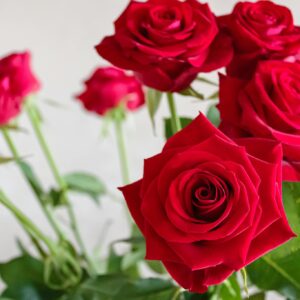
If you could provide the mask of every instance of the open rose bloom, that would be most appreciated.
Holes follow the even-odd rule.
[[[195,0],[180,1],[176,0],[150,0],[145,2],[131,1],[127,8],[115,23],[115,34],[104,39],[96,48],[99,54],[117,67],[134,71],[143,84],[161,91],[179,91],[187,88],[196,77],[199,72],[207,72],[215,70],[228,64],[232,56],[231,41],[227,34],[220,33],[216,18],[207,4],[203,4]]]
[[[293,61],[300,61],[300,27],[295,25],[292,13],[287,7],[275,4],[271,1],[265,0],[254,2],[241,2],[237,3],[232,13],[219,18],[219,21],[223,28],[227,30],[233,38],[233,42],[235,53],[231,62],[227,69],[228,74],[244,78],[251,76],[256,67],[256,64],[261,60],[275,59]]]
[[[294,63],[275,61],[266,61],[260,63],[256,71],[250,80],[241,80],[237,78],[229,76],[221,76],[220,87],[220,102],[219,107],[221,114],[222,122],[220,128],[229,136],[233,138],[242,137],[257,137],[266,138],[282,144],[283,148],[283,179],[287,181],[298,181],[300,178],[300,73],[300,64]]]
[[[62,70],[67,72],[67,65],[73,65],[75,71],[84,66],[75,62],[91,61],[79,56],[87,44],[96,62],[80,93],[70,92],[88,113],[94,113],[93,123],[81,117],[69,119],[58,117],[53,121],[64,120],[72,132],[64,139],[58,138],[57,147],[65,147],[61,154],[68,155],[66,160],[72,173],[62,174],[43,132],[39,102],[29,96],[39,89],[39,82],[31,70],[29,52],[15,53],[0,59],[0,129],[1,133],[0,166],[4,163],[16,164],[36,199],[47,224],[41,224],[29,208],[24,214],[21,208],[31,201],[21,195],[21,199],[11,199],[0,185],[0,228],[6,221],[1,209],[6,208],[21,226],[27,236],[17,242],[22,254],[8,263],[0,261],[0,299],[22,300],[29,299],[62,300],[222,300],[269,299],[269,291],[283,295],[285,299],[300,300],[300,230],[300,28],[291,8],[300,8],[300,0],[287,7],[268,0],[254,1],[220,1],[217,14],[208,1],[194,0],[127,0],[128,4],[116,19],[112,33],[96,37],[92,45],[87,38],[92,31],[84,27],[87,23],[101,25],[94,30],[103,30],[103,14],[109,13],[108,4],[117,9],[118,1],[99,0],[92,4],[80,0],[72,9],[84,5],[78,15],[84,18],[74,25],[68,23],[67,9],[64,14],[66,29],[79,34],[71,48],[73,55],[65,55],[66,63]],[[15,131],[30,124],[33,130],[25,131],[35,136],[42,150],[33,154],[36,146],[17,149],[26,137],[19,143],[13,142],[19,137]],[[34,171],[36,154],[43,154],[54,180],[44,186],[44,165]],[[39,35],[46,45],[54,45],[57,37],[56,33]],[[106,239],[100,239],[101,254],[85,245],[85,239],[92,246],[103,233]],[[25,13],[17,16],[31,19],[30,1],[18,1],[20,8],[26,2]],[[91,221],[88,238],[82,235],[80,220]],[[84,199],[101,200],[107,201],[98,211]],[[14,122],[24,106],[28,122],[22,125],[23,119]],[[73,209],[73,196],[84,196],[77,209]],[[77,169],[77,164],[93,168],[93,174]],[[19,189],[18,178],[13,177],[10,187]],[[73,77],[58,79],[71,85]],[[47,57],[58,52],[42,49]],[[163,149],[153,149],[158,142],[164,143]],[[43,115],[46,119],[55,113],[62,114],[62,110]],[[55,124],[58,130],[61,135],[64,124]],[[17,23],[14,10],[9,20]],[[141,162],[144,153],[150,153],[150,157]],[[23,26],[3,27],[21,30]],[[87,154],[79,154],[80,149],[86,149]],[[63,221],[59,216],[60,211],[65,215]],[[98,8],[89,14],[84,10],[93,9]],[[121,198],[121,203],[115,203],[116,197]],[[99,126],[104,134],[99,138]],[[52,133],[52,141],[59,137]],[[112,222],[113,229],[105,227]],[[137,171],[144,173],[135,178]],[[8,167],[3,173],[7,177]],[[94,142],[87,141],[93,136]]]
[[[195,292],[205,292],[208,286],[220,283],[235,271],[242,268],[272,249],[282,244],[294,236],[289,226],[284,212],[281,195],[281,167],[282,149],[278,144],[262,139],[242,139],[239,146],[210,124],[203,115],[199,115],[190,125],[168,140],[162,152],[154,157],[145,160],[144,175],[141,180],[121,189],[133,217],[146,239],[146,258],[152,260],[161,260],[174,279],[183,287]]]

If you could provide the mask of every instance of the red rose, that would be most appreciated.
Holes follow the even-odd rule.
[[[284,161],[283,168],[283,180],[300,180],[300,64],[276,61],[266,61],[260,63],[252,79],[245,81],[230,77],[221,76],[220,87],[220,101],[219,108],[221,115],[222,123],[220,128],[231,137],[244,137],[249,136],[269,138],[283,144],[283,157]]]
[[[0,60],[0,124],[2,125],[6,124],[20,113],[22,104],[26,96],[37,91],[40,86],[39,82],[33,74],[30,67],[30,55],[27,51],[23,53],[12,54]]]
[[[10,92],[10,85],[8,77],[3,79],[0,79],[0,125],[5,125],[8,123],[20,113],[21,109],[21,107],[22,99],[18,97],[11,97]]]
[[[85,83],[86,88],[84,92],[77,96],[87,110],[94,112],[100,115],[104,115],[108,110],[115,108],[123,101],[126,103],[126,107],[130,110],[135,110],[144,104],[145,100],[141,84],[137,81],[135,77],[127,75],[124,71],[111,67],[106,67],[104,68],[98,68]]]
[[[0,60],[0,79],[8,78],[10,87],[10,95],[24,98],[30,94],[35,92],[39,90],[40,86],[39,82],[32,72],[30,65],[30,52],[20,53],[12,54]]]
[[[118,67],[135,71],[142,83],[153,88],[163,91],[179,91],[188,87],[200,71],[207,72],[217,69],[227,64],[232,57],[231,40],[226,36],[220,35],[215,17],[210,10],[207,4],[202,4],[195,0],[180,1],[176,0],[150,0],[143,2],[131,1],[127,8],[115,23],[115,34],[104,39],[96,48],[100,55]]]
[[[235,53],[234,58],[228,68],[228,74],[236,76],[240,76],[244,78],[251,75],[255,68],[258,60],[273,59],[285,59],[291,61],[300,60],[300,28],[294,25],[294,21],[291,11],[286,7],[275,4],[270,1],[259,1],[257,2],[241,2],[237,4],[231,14],[221,17],[220,21],[232,35],[235,49]]]
[[[241,268],[294,236],[287,222],[281,200],[281,147],[271,141],[259,139],[245,139],[240,141],[242,147],[236,144],[217,129],[201,114],[190,125],[168,140],[161,153],[145,161],[143,179],[121,189],[133,217],[146,239],[146,258],[152,260],[161,260],[175,280],[185,288],[195,292],[203,292],[211,285],[218,284],[227,278],[232,272]]]

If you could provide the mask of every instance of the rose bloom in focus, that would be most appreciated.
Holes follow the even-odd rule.
[[[161,91],[179,91],[187,88],[196,77],[199,72],[208,72],[219,68],[228,64],[232,56],[231,39],[226,35],[220,33],[216,19],[207,4],[202,4],[195,0],[180,1],[176,0],[149,0],[145,2],[130,1],[129,5],[115,23],[115,34],[104,39],[96,48],[99,54],[117,67],[134,71],[141,82],[146,85]]]
[[[127,75],[124,71],[111,67],[104,67],[102,68],[98,68],[85,83],[85,90],[79,95],[77,97],[83,104],[86,109],[100,115],[104,115],[110,110],[118,107],[122,101],[127,109],[132,111],[137,109],[145,103],[144,93],[141,85],[134,76]]]
[[[234,58],[226,70],[229,75],[241,77],[245,78],[250,77],[255,70],[257,61],[271,59],[286,60],[291,62],[300,61],[300,27],[294,25],[294,20],[291,11],[286,7],[274,3],[270,1],[259,1],[257,2],[241,2],[236,5],[232,13],[228,15],[219,18],[219,21],[228,31],[232,35],[235,52]]]
[[[221,76],[220,85],[220,101],[219,108],[221,115],[222,122],[220,126],[221,130],[232,138],[241,137],[259,137],[271,139],[282,144],[283,148],[283,179],[289,181],[300,181],[300,64],[294,63],[275,61],[266,61],[260,63],[256,71],[250,80],[242,80],[234,77],[226,76]]]
[[[17,53],[9,55],[0,60],[0,125],[4,125],[8,123],[20,113],[23,101],[29,95],[39,90],[40,86],[40,83],[32,72],[30,65],[30,52],[25,52],[23,53]]]
[[[268,140],[258,139],[241,139],[238,145],[227,137],[211,124],[204,116],[200,115],[191,124],[169,139],[161,153],[145,161],[143,179],[121,189],[131,213],[146,240],[146,258],[152,260],[161,260],[171,275],[181,286],[193,292],[204,293],[210,285],[219,284],[232,274],[294,236],[288,224],[283,207],[281,195],[281,166],[282,150],[280,145]]]

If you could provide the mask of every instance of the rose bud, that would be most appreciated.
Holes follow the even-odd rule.
[[[0,124],[5,125],[14,118],[20,113],[22,104],[25,98],[30,94],[36,92],[40,88],[40,84],[37,79],[32,72],[30,65],[30,52],[25,52],[23,53],[18,53],[12,54],[0,60]]]
[[[142,106],[145,102],[143,89],[141,85],[134,76],[127,75],[124,71],[111,67],[97,68],[92,75],[85,83],[85,90],[79,95],[77,97],[83,104],[86,109],[100,115],[105,115],[110,110],[119,106],[121,102],[124,102],[127,109],[133,111]]]
[[[289,181],[300,180],[300,64],[276,61],[266,61],[260,63],[252,78],[248,80],[242,80],[228,76],[221,76],[220,85],[220,101],[219,108],[221,115],[222,122],[220,126],[221,130],[231,137],[247,137],[251,136],[271,139],[283,145],[283,179]]]
[[[294,237],[286,218],[281,197],[281,162],[282,150],[280,145],[268,140],[258,139],[244,139],[240,141],[242,146],[236,144],[210,123],[204,116],[200,115],[191,124],[169,139],[161,153],[145,161],[143,179],[120,189],[123,193],[130,211],[146,240],[146,258],[152,260],[161,260],[173,278],[183,287],[193,292],[205,292],[209,286],[221,283],[234,272],[242,268],[276,247]]]
[[[235,54],[231,64],[227,67],[227,74],[247,78],[255,71],[256,65],[259,60],[273,59],[277,59],[281,60],[285,59],[291,61],[300,60],[300,27],[294,25],[294,21],[291,11],[286,7],[274,3],[270,1],[260,1],[256,2],[241,2],[236,5],[232,13],[228,15],[219,18],[219,22],[229,31],[233,38],[233,42],[235,50]]]
[[[117,67],[134,71],[142,83],[148,86],[161,91],[179,91],[187,88],[196,77],[198,72],[209,72],[228,64],[232,57],[231,39],[226,35],[220,33],[216,19],[207,4],[202,4],[195,0],[180,1],[176,0],[149,0],[145,2],[130,1],[129,5],[115,23],[115,34],[105,38],[96,48],[99,54]]]

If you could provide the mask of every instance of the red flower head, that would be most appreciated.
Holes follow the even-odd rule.
[[[245,78],[250,77],[255,70],[258,60],[275,59],[293,61],[300,60],[300,28],[294,25],[294,21],[291,11],[286,7],[274,3],[270,1],[259,1],[257,2],[241,2],[236,5],[232,13],[228,15],[219,18],[220,23],[226,28],[232,36],[235,50],[235,54],[233,59],[227,70],[228,74]]]
[[[0,124],[2,125],[6,124],[20,113],[21,109],[22,103],[26,97],[30,94],[36,92],[40,88],[40,84],[37,79],[32,72],[30,65],[30,52],[20,53],[12,54],[0,60]]]
[[[104,115],[108,111],[118,106],[123,100],[128,110],[135,110],[144,104],[145,100],[141,84],[137,81],[135,77],[127,75],[124,71],[111,67],[106,67],[104,68],[98,68],[85,83],[86,88],[84,92],[77,96],[87,110],[94,112],[100,115]]]
[[[258,137],[271,139],[283,145],[283,179],[288,181],[293,180],[300,181],[300,64],[278,61],[264,61],[259,64],[257,69],[252,78],[248,80],[242,80],[228,76],[221,76],[220,85],[220,102],[219,107],[222,121],[220,129],[232,138],[239,137]]]
[[[205,292],[208,286],[220,283],[233,273],[294,236],[288,224],[283,207],[281,195],[281,161],[282,151],[281,146],[270,141],[259,139],[248,139],[240,140],[238,145],[215,128],[204,116],[200,115],[187,127],[169,139],[161,153],[145,161],[144,175],[141,180],[121,189],[133,217],[146,239],[146,258],[153,260],[161,260],[174,279],[185,288],[195,292]]]
[[[231,40],[226,35],[220,34],[216,19],[207,4],[202,4],[195,0],[180,1],[176,0],[149,0],[144,2],[131,1],[127,8],[115,23],[115,34],[104,39],[96,48],[100,55],[118,67],[135,71],[142,83],[150,87],[163,91],[179,91],[188,87],[200,71],[207,72],[217,69],[229,63],[232,56]]]

